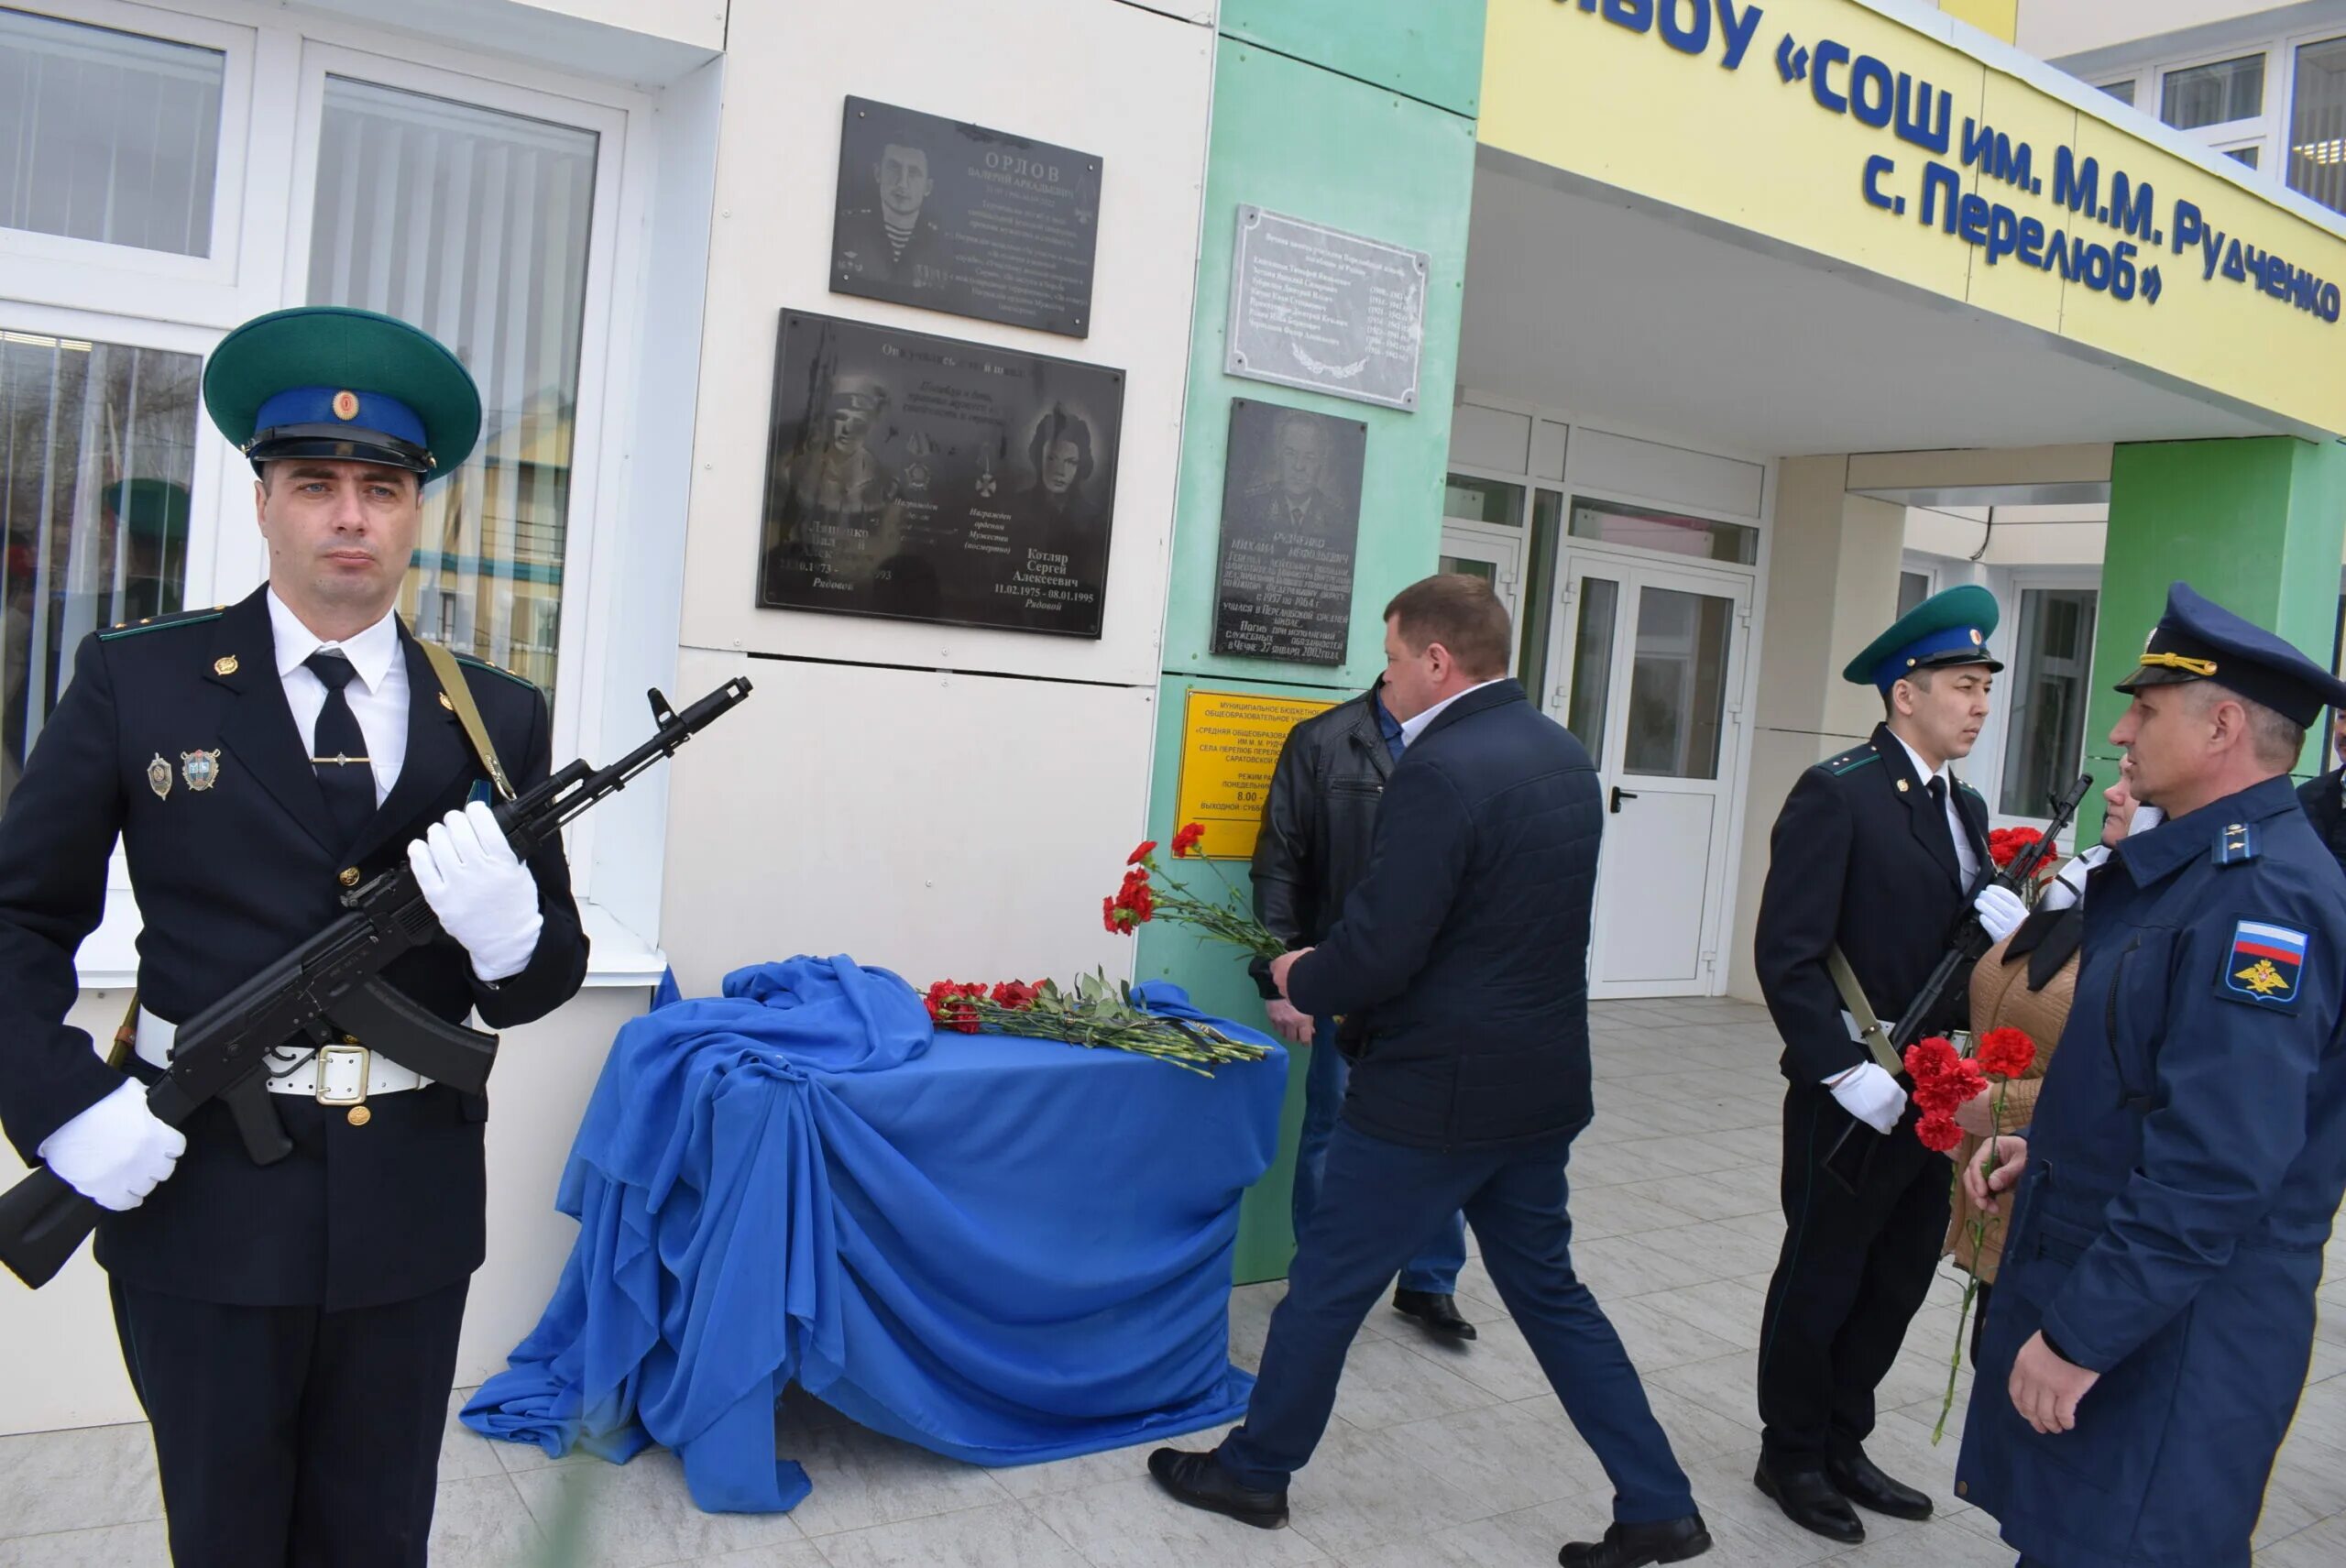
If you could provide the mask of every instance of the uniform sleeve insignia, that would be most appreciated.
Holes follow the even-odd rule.
[[[2306,933],[2286,927],[2244,919],[2238,921],[2227,953],[2220,991],[2235,1000],[2293,1008],[2298,999],[2308,939]]]

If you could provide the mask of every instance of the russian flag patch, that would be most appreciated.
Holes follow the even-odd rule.
[[[2241,1000],[2288,1007],[2297,1001],[2308,939],[2306,933],[2286,927],[2244,919],[2237,922],[2225,965],[2221,989]]]

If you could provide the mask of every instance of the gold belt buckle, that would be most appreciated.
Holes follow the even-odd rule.
[[[354,1106],[363,1104],[367,1097],[367,1086],[371,1074],[370,1051],[354,1041],[341,1044],[331,1044],[319,1047],[316,1054],[316,1088],[313,1095],[318,1103],[330,1106]],[[329,1069],[336,1062],[355,1062],[356,1070],[356,1092],[337,1095],[329,1091]]]

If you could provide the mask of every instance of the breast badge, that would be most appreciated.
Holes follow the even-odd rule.
[[[172,784],[172,772],[170,764],[159,752],[153,757],[145,773],[150,788],[159,800],[167,799]]]
[[[195,792],[208,792],[214,786],[220,775],[220,753],[217,750],[208,751],[200,750],[181,753],[181,775],[190,789]]]

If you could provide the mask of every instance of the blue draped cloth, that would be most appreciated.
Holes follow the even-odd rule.
[[[776,1456],[774,1403],[790,1380],[867,1426],[952,1457],[996,1466],[1068,1457],[1228,1422],[1243,1413],[1253,1378],[1227,1361],[1226,1312],[1239,1197],[1271,1164],[1286,1075],[1283,1052],[1266,1036],[1217,1019],[1215,1026],[1273,1046],[1268,1060],[1220,1067],[1211,1079],[1127,1053],[994,1036],[934,1032],[920,995],[892,972],[803,956],[729,974],[720,999],[674,1000],[673,989],[619,1032],[576,1136],[556,1202],[581,1232],[543,1320],[463,1411],[466,1424],[489,1436],[623,1461],[655,1441],[679,1453],[695,1502],[708,1511],[788,1510],[810,1490],[800,1465]],[[1177,986],[1135,987],[1151,1011],[1201,1019]]]

